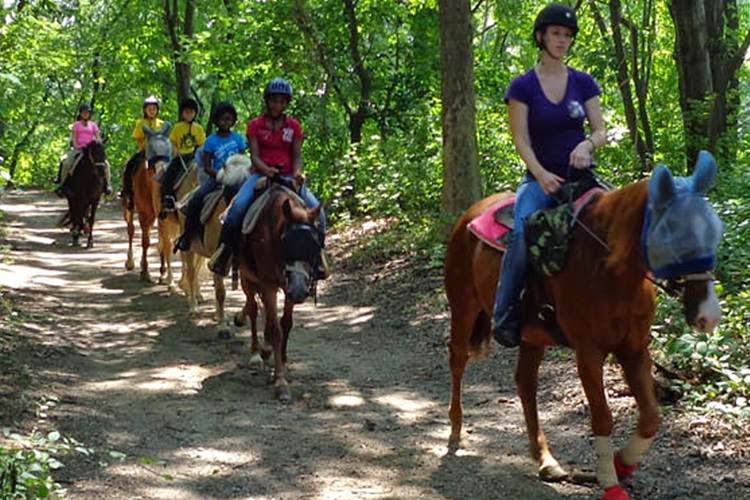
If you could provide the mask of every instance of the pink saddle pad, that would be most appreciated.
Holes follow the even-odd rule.
[[[495,213],[502,208],[515,203],[515,196],[512,196],[489,207],[481,214],[473,219],[468,223],[467,228],[484,243],[500,251],[505,251],[504,236],[513,229],[495,219]],[[587,191],[574,202],[574,217],[578,217],[580,212],[592,199],[593,195],[604,192],[603,188],[596,187]]]
[[[500,251],[505,251],[506,247],[502,239],[504,235],[511,231],[511,228],[495,220],[494,214],[497,210],[512,204],[515,202],[515,196],[510,197],[492,205],[481,214],[473,219],[467,224],[467,228],[484,243]]]

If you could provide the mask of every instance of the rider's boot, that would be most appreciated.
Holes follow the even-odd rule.
[[[211,258],[208,264],[208,268],[214,273],[225,277],[229,274],[232,252],[229,245],[221,243]]]
[[[522,333],[521,329],[522,325],[519,305],[515,304],[508,307],[499,320],[495,322],[492,333],[496,341],[502,345],[509,348],[516,347],[520,344]]]

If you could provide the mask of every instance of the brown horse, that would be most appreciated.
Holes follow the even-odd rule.
[[[154,222],[158,220],[158,248],[160,256],[160,276],[158,282],[167,285],[171,291],[173,284],[173,276],[171,266],[174,239],[179,235],[179,221],[176,215],[172,214],[164,219],[157,218],[161,208],[160,184],[155,177],[167,167],[171,159],[171,145],[167,137],[169,127],[165,127],[155,132],[146,126],[144,131],[148,138],[146,150],[146,156],[150,161],[144,158],[136,168],[132,178],[133,186],[134,210],[129,210],[125,198],[123,198],[122,206],[128,234],[128,250],[126,264],[126,269],[130,270],[134,268],[133,254],[134,212],[138,212],[138,219],[141,230],[141,245],[140,276],[143,281],[151,282],[148,266],[147,252],[150,246],[150,232]]]
[[[267,201],[252,232],[246,235],[240,260],[240,274],[242,287],[246,297],[246,303],[242,311],[235,318],[236,324],[241,325],[246,315],[250,318],[252,335],[251,354],[251,363],[257,362],[259,356],[266,360],[272,352],[274,356],[274,383],[277,397],[282,401],[291,401],[291,395],[286,377],[287,347],[290,331],[293,325],[293,309],[295,304],[302,303],[309,296],[312,280],[311,276],[313,263],[320,250],[315,226],[320,208],[308,209],[279,185],[273,184]],[[265,345],[260,346],[257,336],[257,319],[258,307],[255,297],[256,293],[260,296],[265,312],[264,341],[272,343],[272,350]],[[279,322],[277,307],[277,295],[279,290],[283,290],[285,297],[282,317]]]
[[[87,248],[93,248],[93,229],[97,208],[106,185],[106,169],[108,168],[105,150],[102,142],[95,140],[83,149],[81,159],[73,172],[65,182],[65,190],[68,203],[68,212],[63,218],[61,225],[69,224],[71,233],[73,246],[78,246],[80,235],[88,232]]]
[[[655,290],[649,279],[652,269],[647,262],[650,255],[652,263],[660,259],[657,255],[660,225],[652,223],[647,227],[649,247],[644,256],[641,238],[646,213],[671,218],[672,230],[682,235],[680,244],[673,241],[669,245],[692,245],[691,241],[710,240],[710,244],[695,243],[701,250],[717,244],[721,233],[720,222],[703,195],[716,172],[712,159],[701,164],[692,178],[673,180],[667,169],[659,166],[650,182],[642,181],[598,196],[582,214],[582,224],[573,229],[565,269],[551,277],[540,279],[530,288],[538,291],[524,295],[524,325],[516,372],[517,389],[523,407],[532,458],[537,460],[539,477],[547,481],[563,480],[567,475],[554,458],[538,420],[536,398],[538,371],[546,346],[555,344],[539,314],[541,304],[550,303],[554,306],[556,321],[575,352],[579,376],[589,403],[598,456],[596,476],[608,499],[627,498],[617,480],[633,472],[657,431],[660,421],[651,369],[652,363],[648,347],[655,308]],[[492,313],[497,280],[500,272],[501,254],[478,240],[466,227],[468,222],[492,205],[511,195],[503,193],[491,196],[475,204],[461,216],[450,235],[445,260],[445,285],[451,311],[451,325],[449,342],[452,394],[449,413],[451,424],[449,450],[454,451],[459,446],[462,426],[461,384],[467,361],[480,358],[489,350]],[[610,440],[613,422],[603,387],[603,362],[612,352],[620,364],[639,409],[637,430],[624,449],[615,455]],[[678,262],[666,262],[673,267],[659,265],[659,273],[666,269],[687,271],[667,273],[679,283],[687,323],[704,331],[713,329],[721,317],[713,286],[712,275]],[[673,255],[696,255],[695,247],[676,250]],[[701,260],[704,271],[714,263],[712,257]],[[710,236],[693,234],[700,230],[713,231]],[[599,243],[582,225],[607,244]]]

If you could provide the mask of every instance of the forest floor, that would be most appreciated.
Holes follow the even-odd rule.
[[[513,384],[515,351],[495,348],[489,358],[470,366],[465,377],[463,443],[456,454],[447,454],[449,378],[445,344],[449,316],[442,290],[441,270],[408,256],[385,259],[362,251],[360,244],[367,236],[387,229],[384,223],[368,222],[331,235],[329,239],[335,275],[320,286],[317,306],[310,301],[296,308],[289,349],[292,404],[279,403],[265,373],[248,368],[248,329],[236,329],[228,340],[218,338],[211,300],[201,305],[199,317],[189,317],[182,292],[169,293],[163,285],[141,283],[137,271],[125,271],[126,231],[115,202],[106,202],[99,212],[93,249],[71,248],[68,233],[53,226],[64,208],[61,201],[46,193],[11,191],[0,197],[0,211],[5,213],[0,242],[0,424],[21,434],[56,431],[79,442],[89,453],[74,452],[60,458],[65,465],[53,475],[72,499],[380,498],[528,499],[601,497],[600,488],[570,483],[549,484],[539,481],[528,451],[521,408]],[[634,499],[750,499],[749,431],[711,414],[672,406],[663,408],[664,423],[640,470],[624,484]],[[551,350],[541,370],[540,414],[558,460],[565,466],[593,469],[594,457],[587,406],[569,350]],[[618,443],[622,444],[635,425],[635,407],[614,365],[608,365],[606,376]],[[228,293],[228,312],[235,312],[244,301],[240,291]],[[159,264],[154,249],[149,255],[153,275]],[[205,297],[213,297],[207,276],[202,289]],[[0,437],[0,446],[10,446],[8,439]]]

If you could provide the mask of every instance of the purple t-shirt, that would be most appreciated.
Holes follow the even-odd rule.
[[[568,68],[568,80],[564,98],[557,104],[552,103],[544,94],[534,68],[512,80],[505,96],[506,104],[511,99],[519,101],[528,107],[528,128],[532,148],[538,160],[544,168],[566,179],[573,176],[575,168],[569,167],[569,157],[574,147],[585,138],[583,124],[586,116],[585,103],[593,97],[600,95],[601,91],[596,81],[587,73]]]

